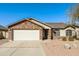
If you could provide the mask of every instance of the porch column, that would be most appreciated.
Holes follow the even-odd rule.
[[[12,32],[10,28],[8,31],[8,37],[9,41],[12,41]]]
[[[50,39],[51,41],[52,37],[52,33],[51,35],[52,31],[50,28],[48,31],[48,39]]]

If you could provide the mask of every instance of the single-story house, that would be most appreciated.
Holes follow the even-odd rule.
[[[8,26],[8,35],[10,40],[16,40],[14,41],[19,40],[40,40],[49,39],[53,39],[52,32],[52,28],[46,24],[38,21],[34,19],[30,18],[26,19],[25,19],[14,23]]]
[[[14,23],[9,25],[8,28],[8,36],[10,40],[16,40],[14,41],[19,40],[41,40],[50,39],[48,40],[57,38],[62,37],[73,36],[77,35],[75,36],[79,37],[79,26],[75,26],[67,25],[63,23],[43,23],[32,18],[27,18],[29,19],[25,19]]]
[[[0,39],[4,39],[8,37],[6,35],[8,30],[6,27],[5,27],[1,25],[0,26]]]

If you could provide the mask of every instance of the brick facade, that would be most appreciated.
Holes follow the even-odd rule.
[[[53,30],[51,29],[49,29],[48,32],[48,39],[53,39],[53,32],[52,34]]]
[[[28,21],[25,21],[23,22],[13,26],[8,29],[9,37],[8,37],[11,41],[13,38],[13,32],[12,34],[13,30],[40,30],[40,39],[42,39],[42,27],[39,26],[35,24]]]
[[[17,24],[10,27],[9,27],[8,31],[9,37],[8,37],[11,41],[13,38],[13,30],[40,30],[40,34],[39,32],[40,36],[40,39],[43,39],[43,27],[39,26],[39,25],[32,22],[26,20],[26,21],[21,22]],[[48,39],[51,39],[51,30],[52,29],[48,30]]]

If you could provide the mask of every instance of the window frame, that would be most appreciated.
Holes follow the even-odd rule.
[[[66,29],[66,36],[72,36],[72,30],[68,29],[67,31]]]

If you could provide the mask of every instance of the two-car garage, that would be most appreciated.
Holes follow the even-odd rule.
[[[40,31],[38,30],[13,30],[13,40],[16,40],[14,41],[19,40],[39,40],[40,38]]]

